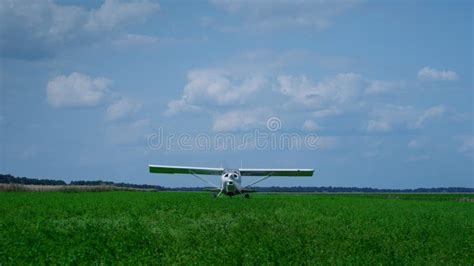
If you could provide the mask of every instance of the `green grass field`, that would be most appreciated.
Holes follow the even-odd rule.
[[[474,261],[474,195],[431,194],[427,195],[374,194],[255,194],[251,199],[235,198],[214,199],[206,193],[152,192],[89,192],[73,193],[51,192],[2,192],[0,196],[0,264],[88,264],[92,263],[155,264],[373,264],[451,264],[472,265]]]

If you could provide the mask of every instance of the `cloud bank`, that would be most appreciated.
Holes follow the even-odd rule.
[[[60,5],[48,0],[27,1],[23,0],[6,0],[0,2],[0,16],[1,20],[0,29],[0,57],[32,60],[52,56],[59,50],[75,45],[90,43],[122,30],[129,25],[142,21],[159,10],[159,4],[151,1],[130,1],[106,0],[98,9],[87,10],[83,7],[70,5]]]

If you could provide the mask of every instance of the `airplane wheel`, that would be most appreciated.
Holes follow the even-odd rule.
[[[249,200],[250,196],[249,194],[245,194],[244,196],[247,200],[248,198]]]

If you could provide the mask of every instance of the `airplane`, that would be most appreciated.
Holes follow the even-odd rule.
[[[237,169],[215,168],[205,167],[174,166],[162,165],[149,165],[149,173],[166,174],[189,174],[212,186],[211,188],[207,188],[204,190],[214,192],[215,197],[219,198],[222,195],[226,195],[230,197],[237,195],[242,195],[246,198],[250,197],[249,193],[257,192],[250,187],[272,176],[313,176],[314,169],[249,169],[245,168]],[[241,176],[261,176],[261,178],[250,184],[245,186],[241,185]],[[216,185],[200,175],[221,175],[221,186]]]

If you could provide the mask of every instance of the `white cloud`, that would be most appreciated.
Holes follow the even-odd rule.
[[[185,87],[181,99],[172,101],[168,105],[167,114],[173,114],[182,111],[196,110],[199,105],[211,105],[228,106],[241,104],[247,99],[265,86],[265,79],[260,76],[252,76],[245,78],[238,78],[226,72],[217,70],[196,70],[188,72],[188,82]]]
[[[367,130],[369,132],[387,132],[392,130],[392,128],[388,121],[378,120],[370,120],[368,121]]]
[[[425,110],[420,110],[410,106],[384,105],[373,109],[369,114],[371,118],[367,125],[367,132],[389,132],[396,128],[402,128],[406,129],[415,128],[422,128],[425,126],[426,122],[440,117],[444,113],[446,108],[442,105],[434,106]]]
[[[424,125],[426,121],[434,119],[439,117],[443,115],[446,109],[443,105],[439,105],[426,109],[428,110],[424,110],[418,118],[414,125],[415,128],[422,128]]]
[[[316,142],[317,149],[322,150],[328,150],[333,149],[339,146],[341,141],[340,142],[340,137],[336,136],[319,136]]]
[[[101,31],[113,29],[121,26],[137,19],[140,20],[154,13],[159,10],[159,4],[155,2],[146,1],[124,2],[116,0],[106,0],[99,9],[90,11],[87,23],[83,26],[86,30],[95,31]]]
[[[368,82],[368,85],[364,92],[367,94],[374,94],[397,90],[403,86],[403,82],[396,82],[380,80],[372,80]]]
[[[407,143],[407,147],[411,149],[417,149],[425,145],[426,140],[423,138],[415,138],[417,139],[412,139]]]
[[[255,109],[253,110],[242,110],[232,111],[220,114],[215,115],[213,123],[213,130],[217,132],[239,131],[243,131],[248,130],[262,126],[266,124],[266,121],[269,116],[269,111],[264,109]]]
[[[189,104],[183,99],[179,99],[181,100],[176,100],[170,101],[167,105],[167,110],[165,111],[165,115],[174,115],[183,112],[195,112],[201,110],[201,108],[197,106]]]
[[[433,81],[454,81],[458,80],[458,76],[456,72],[449,70],[437,70],[433,68],[426,66],[419,70],[418,75],[418,79],[422,80]]]
[[[112,0],[107,0],[97,9],[87,10],[81,6],[60,5],[48,0],[26,1],[22,0],[16,1],[7,1],[0,1],[0,16],[2,20],[2,38],[0,38],[0,46],[1,56],[28,59],[34,59],[52,55],[62,48],[103,38],[115,32],[121,31],[130,24],[143,20],[159,10],[159,3],[148,1],[127,2]]]
[[[343,113],[343,111],[342,110],[335,107],[331,107],[329,108],[320,110],[312,112],[312,116],[316,118],[324,118],[332,116],[335,116]]]
[[[103,78],[92,78],[86,75],[75,72],[67,76],[58,76],[49,81],[47,87],[47,100],[50,105],[54,107],[73,107],[94,106],[98,105],[107,94],[109,85],[112,84],[110,80]]]
[[[302,130],[311,131],[316,131],[320,129],[321,127],[313,120],[305,120],[302,127],[304,129]]]
[[[404,121],[411,113],[413,108],[411,106],[403,107],[404,106],[384,105],[386,106],[376,108],[369,113],[369,116],[373,118],[369,120],[366,128],[368,132],[388,132],[392,130],[392,124],[401,122],[398,120]]]
[[[107,111],[106,116],[107,120],[112,121],[123,119],[131,116],[135,113],[138,112],[141,107],[141,105],[127,98],[123,98],[119,100],[110,105],[107,109]]]
[[[211,0],[211,3],[232,15],[241,15],[245,18],[243,25],[231,25],[225,26],[219,25],[218,28],[230,30],[242,27],[246,29],[257,31],[267,31],[298,28],[302,28],[318,30],[323,30],[330,26],[334,18],[344,13],[362,1],[306,1],[302,0],[298,1],[249,1],[243,0],[239,1],[231,0]]]
[[[345,73],[343,74],[339,74],[332,78],[314,84],[305,76],[293,77],[295,76],[278,76],[278,82],[279,86],[278,89],[281,94],[291,97],[295,102],[316,108],[328,108],[335,105],[341,105],[351,103],[359,97],[364,87],[365,83],[361,76],[353,73]]]

